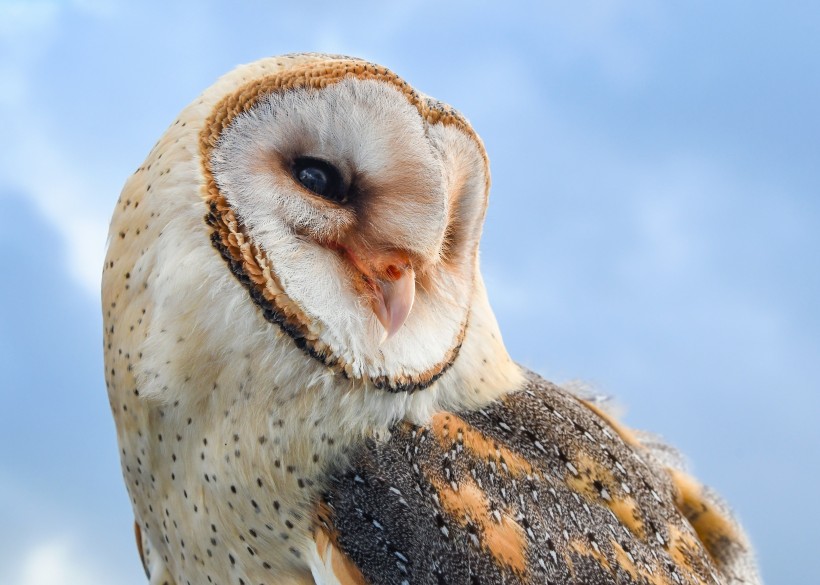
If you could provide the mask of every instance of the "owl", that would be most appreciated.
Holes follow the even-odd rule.
[[[124,187],[113,216],[102,286],[106,383],[116,427],[124,478],[134,511],[137,547],[151,585],[370,584],[754,584],[760,582],[747,538],[719,498],[686,474],[671,450],[649,436],[622,426],[599,401],[545,380],[515,363],[506,352],[481,276],[477,251],[490,188],[488,157],[477,133],[458,111],[419,92],[386,68],[346,56],[303,54],[264,59],[225,74],[177,117]]]

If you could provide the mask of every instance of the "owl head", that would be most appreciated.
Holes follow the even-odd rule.
[[[150,249],[156,279],[165,279],[163,298],[154,300],[154,310],[166,313],[159,323],[177,322],[178,336],[201,335],[204,361],[218,361],[222,353],[236,350],[241,343],[265,344],[272,333],[286,346],[288,358],[320,366],[316,372],[391,393],[411,393],[429,387],[458,361],[475,327],[495,337],[496,326],[486,302],[478,265],[478,246],[488,198],[489,174],[487,157],[480,139],[465,119],[449,106],[420,94],[389,70],[358,59],[312,54],[267,59],[239,68],[220,79],[181,114],[137,173],[146,197],[153,188],[152,213],[168,222]],[[211,335],[208,314],[221,322],[218,344]],[[170,336],[153,335],[147,344],[171,344]],[[171,350],[157,346],[153,354],[163,356]],[[281,360],[272,358],[270,369],[282,368]],[[150,367],[142,379],[151,380]],[[252,307],[253,317],[242,307]]]

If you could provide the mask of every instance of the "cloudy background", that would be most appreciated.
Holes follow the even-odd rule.
[[[629,424],[659,432],[689,455],[696,474],[725,494],[750,530],[767,583],[807,583],[818,575],[820,448],[820,6],[814,2],[689,1],[620,0],[524,3],[423,1],[362,4],[311,1],[307,8],[273,7],[273,2],[0,1],[0,242],[3,252],[0,316],[0,583],[12,585],[143,584],[103,381],[98,288],[108,218],[123,183],[178,112],[224,71],[262,56],[306,50],[356,54],[389,66],[421,90],[455,105],[468,116],[488,146],[494,181],[481,262],[508,346],[518,360],[557,381],[582,379],[619,398]]]

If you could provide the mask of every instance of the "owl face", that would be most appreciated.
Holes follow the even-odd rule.
[[[479,139],[462,117],[443,105],[418,94],[391,72],[360,61],[317,57],[305,63],[246,83],[223,97],[205,124],[200,139],[211,240],[264,315],[287,332],[305,353],[348,377],[392,391],[412,391],[429,385],[455,361],[464,337],[477,273],[477,251],[489,184],[486,157]]]

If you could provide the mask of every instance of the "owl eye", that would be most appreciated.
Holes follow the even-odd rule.
[[[347,194],[341,174],[334,166],[322,160],[308,157],[300,157],[295,160],[293,166],[293,174],[296,180],[307,189],[323,198],[339,203],[344,203],[347,199]]]

